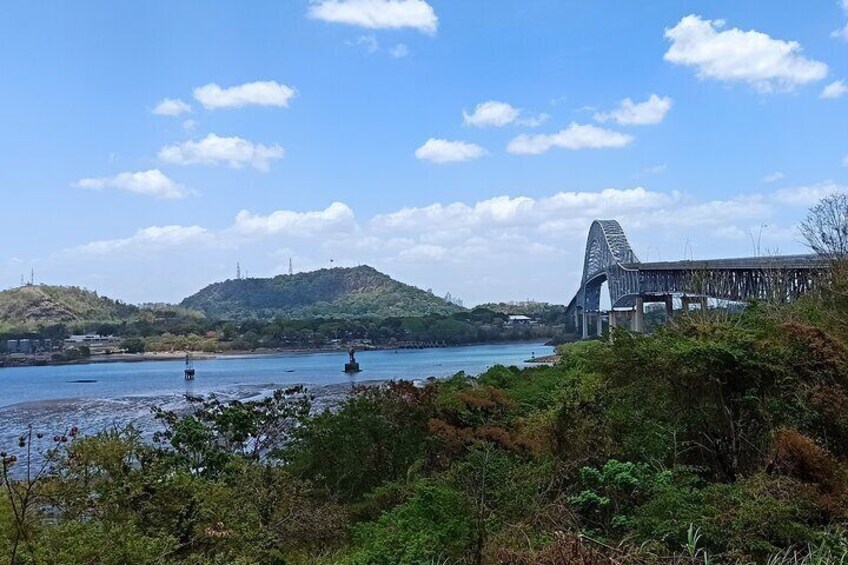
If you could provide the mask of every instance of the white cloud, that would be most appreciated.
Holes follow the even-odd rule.
[[[654,166],[648,167],[644,169],[644,173],[658,175],[665,173],[667,169],[667,164],[660,164]]]
[[[671,108],[672,104],[672,99],[668,97],[660,97],[652,93],[646,102],[635,103],[629,97],[622,100],[617,108],[607,113],[596,113],[593,118],[600,122],[613,121],[621,125],[648,125],[660,123]]]
[[[112,188],[149,196],[160,199],[182,199],[194,193],[183,185],[174,181],[157,169],[152,169],[147,171],[130,173],[126,172],[111,177],[85,178],[73,183],[76,187],[95,190],[100,190]]]
[[[298,212],[286,210],[280,210],[264,216],[253,214],[246,210],[240,211],[237,215],[232,230],[241,235],[257,237],[281,234],[296,236],[305,236],[329,232],[349,231],[355,227],[355,218],[352,209],[344,203],[335,202],[322,211]]]
[[[190,105],[180,99],[175,99],[165,98],[159,102],[152,112],[155,114],[165,116],[178,116],[185,113],[189,113],[193,110]]]
[[[493,101],[486,101],[477,105],[474,111],[470,114],[463,110],[463,114],[464,124],[468,126],[481,127],[491,126],[500,127],[510,124],[516,121],[520,114],[520,110],[505,102]]]
[[[842,28],[837,30],[831,33],[831,37],[848,41],[848,23]],[[842,0],[841,3],[842,10],[848,15],[848,0]]]
[[[542,124],[549,117],[546,113],[535,116],[526,116],[522,110],[504,102],[491,100],[479,103],[471,114],[463,110],[464,125],[474,127],[501,127],[512,124],[520,125],[528,127],[536,127]]]
[[[573,150],[588,148],[620,148],[629,145],[633,140],[633,136],[619,132],[590,125],[583,125],[572,122],[569,127],[554,134],[547,134],[531,135],[523,134],[516,137],[510,141],[507,147],[507,151],[514,154],[539,154],[547,152],[550,148],[557,147]]]
[[[638,256],[645,261],[749,255],[751,234],[763,239],[761,248],[788,253],[805,252],[793,225],[804,216],[805,209],[833,189],[848,190],[846,186],[827,181],[817,185],[706,200],[690,194],[653,191],[643,187],[561,192],[542,197],[504,195],[473,202],[448,202],[394,210],[358,222],[351,207],[340,202],[315,211],[278,210],[265,214],[241,211],[230,224],[218,229],[196,226],[157,226],[143,229],[123,239],[97,241],[67,251],[64,257],[68,277],[76,277],[70,269],[113,278],[110,284],[97,284],[104,291],[138,300],[176,300],[211,281],[232,276],[237,260],[254,275],[267,276],[286,271],[288,256],[296,257],[296,270],[328,266],[331,257],[339,267],[367,263],[399,279],[443,294],[448,291],[471,304],[490,300],[536,298],[566,303],[579,282],[587,230],[594,218],[618,219]],[[175,274],[172,264],[193,257],[193,269]],[[149,273],[167,273],[171,276],[151,277]],[[111,266],[125,260],[118,272]],[[53,274],[61,265],[50,264]]]
[[[164,147],[159,151],[158,156],[162,161],[179,165],[201,164],[214,165],[225,164],[233,168],[240,168],[248,164],[261,171],[267,171],[271,160],[282,159],[285,155],[285,150],[278,145],[267,146],[260,144],[256,144],[238,137],[222,137],[214,134],[210,134],[198,141],[189,141]]]
[[[432,7],[423,0],[314,0],[311,5],[308,13],[311,18],[333,23],[342,23],[372,29],[391,29],[412,28],[428,34],[434,34],[438,26],[438,19]]]
[[[779,171],[768,174],[762,180],[767,183],[771,183],[776,182],[785,178],[785,174]]]
[[[210,239],[211,233],[207,230],[199,226],[189,226],[169,225],[167,226],[154,226],[138,230],[133,236],[122,239],[103,240],[91,242],[65,252],[95,255],[106,255],[117,252],[122,252],[133,249],[142,250],[156,250],[181,246],[188,244],[194,244]]]
[[[848,85],[845,84],[844,80],[837,80],[824,88],[820,95],[820,98],[825,99],[836,99],[848,94]]]
[[[182,126],[184,130],[189,131],[195,131],[198,125],[197,121],[192,119],[188,119],[183,121]]]
[[[193,95],[206,109],[229,108],[236,108],[251,105],[283,107],[287,107],[290,99],[295,96],[296,91],[289,86],[272,81],[258,81],[222,89],[218,84],[211,83],[194,89]]]
[[[827,76],[828,68],[826,64],[802,56],[802,46],[797,42],[774,39],[764,33],[753,30],[745,31],[735,28],[724,30],[725,24],[724,20],[706,20],[697,15],[690,15],[683,18],[673,27],[665,30],[665,37],[672,42],[663,58],[671,63],[696,67],[699,78],[733,82],[744,82],[763,92],[778,90],[790,90],[800,85],[820,80]]]
[[[462,141],[453,141],[442,139],[430,138],[420,147],[415,152],[415,156],[420,160],[425,160],[440,164],[473,160],[486,155],[487,151],[482,147],[476,144]]]
[[[848,186],[838,184],[831,180],[813,185],[787,188],[778,190],[772,197],[779,203],[794,206],[798,206],[809,207],[814,205],[824,198],[835,193],[848,193]]]
[[[389,55],[393,58],[403,58],[409,55],[410,52],[408,46],[402,43],[399,43],[389,49]]]
[[[364,46],[367,53],[371,54],[376,53],[379,49],[379,42],[374,34],[370,34],[368,35],[363,35],[359,37],[355,40],[347,42],[350,45],[356,46],[360,45]]]

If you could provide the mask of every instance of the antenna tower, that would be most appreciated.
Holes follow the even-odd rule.
[[[293,270],[292,259],[293,258],[289,257],[289,267],[288,272],[289,276],[293,275]]]
[[[238,280],[242,279],[241,278],[241,274],[240,263],[238,262],[237,261],[236,278]]]

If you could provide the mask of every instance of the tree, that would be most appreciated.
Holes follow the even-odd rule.
[[[810,210],[806,218],[800,226],[801,233],[806,240],[809,247],[818,254],[833,260],[840,260],[848,257],[848,194],[842,193],[835,193],[826,197]]]

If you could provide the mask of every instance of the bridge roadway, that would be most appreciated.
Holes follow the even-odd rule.
[[[619,223],[613,220],[596,220],[591,225],[587,242],[581,285],[568,307],[567,314],[574,316],[576,327],[582,328],[583,339],[589,338],[589,318],[596,319],[598,336],[603,332],[603,318],[607,318],[609,327],[615,327],[623,317],[629,317],[631,330],[644,331],[644,303],[649,302],[665,302],[667,317],[672,315],[674,298],[680,298],[684,310],[688,311],[691,304],[698,304],[705,310],[709,298],[733,301],[762,300],[783,302],[792,300],[815,289],[822,273],[828,271],[828,261],[816,255],[796,255],[659,262],[640,262],[633,251]],[[602,284],[607,281],[611,308],[606,314],[600,310],[600,296]]]

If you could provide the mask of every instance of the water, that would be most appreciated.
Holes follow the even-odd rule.
[[[207,395],[213,393],[224,399],[247,399],[263,395],[275,389],[302,383],[321,398],[343,394],[352,383],[377,380],[404,379],[411,380],[449,376],[461,371],[477,374],[496,364],[523,366],[533,353],[537,356],[550,355],[553,349],[540,343],[517,343],[417,350],[367,351],[356,353],[363,372],[351,377],[341,372],[348,356],[346,352],[236,356],[194,361],[198,377],[193,381],[183,380],[184,361],[149,361],[0,369],[0,448],[10,451],[18,436],[30,425],[50,436],[76,424],[85,433],[95,433],[111,426],[122,426],[132,423],[149,433],[154,427],[150,409],[153,405],[176,410],[186,407],[185,395]]]

